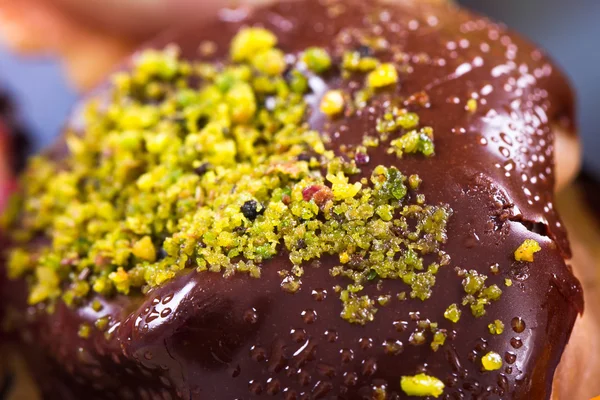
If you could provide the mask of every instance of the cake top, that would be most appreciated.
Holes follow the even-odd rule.
[[[91,298],[152,296],[190,272],[251,277],[247,291],[275,267],[280,290],[290,296],[336,297],[339,336],[361,327],[373,333],[383,332],[392,311],[405,313],[386,328],[407,336],[401,340],[384,340],[386,354],[400,354],[407,345],[419,350],[402,356],[452,360],[452,349],[470,360],[478,373],[512,374],[513,356],[504,351],[510,341],[516,349],[525,325],[534,323],[532,311],[515,302],[539,304],[561,311],[569,324],[582,307],[579,286],[563,261],[570,254],[565,234],[552,205],[552,139],[549,122],[569,116],[568,88],[542,53],[495,25],[445,5],[453,20],[445,20],[439,8],[416,4],[399,7],[373,4],[308,1],[281,5],[246,16],[231,15],[202,29],[189,28],[162,50],[141,50],[127,68],[113,76],[108,86],[88,100],[82,124],[72,124],[65,134],[66,149],[33,158],[22,180],[22,199],[9,216],[14,244],[7,268],[12,278],[25,277],[30,285],[29,304],[88,306]],[[463,380],[461,362],[434,362],[431,367],[412,365],[396,373],[401,390],[410,395],[438,397],[456,382],[445,375],[447,369]],[[325,290],[313,271],[325,268],[334,284]],[[553,350],[543,366],[553,370],[562,349]],[[554,337],[558,349],[564,345],[569,328]],[[316,312],[302,314],[307,325],[317,316]],[[79,336],[88,338],[91,327],[83,325]],[[483,343],[466,356],[476,339]],[[525,372],[532,367],[524,360],[519,362]],[[499,383],[494,392],[509,390]],[[537,378],[548,384],[550,374]]]

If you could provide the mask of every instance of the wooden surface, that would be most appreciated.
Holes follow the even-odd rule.
[[[587,400],[600,394],[600,337],[598,333],[600,329],[600,225],[598,217],[587,206],[581,187],[575,185],[562,192],[558,197],[557,205],[569,234],[573,256],[571,264],[584,289],[585,303],[585,310],[583,316],[576,324],[569,344],[556,374],[553,400]]]

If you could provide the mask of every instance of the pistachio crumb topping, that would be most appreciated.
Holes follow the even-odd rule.
[[[458,272],[463,278],[462,284],[466,294],[463,299],[462,305],[470,305],[472,313],[475,317],[481,317],[486,314],[485,307],[496,301],[501,297],[502,290],[495,284],[486,287],[485,283],[487,276],[474,270],[466,271],[463,270]]]
[[[174,46],[161,51],[149,50],[135,56],[133,70],[115,75],[108,97],[93,100],[86,106],[84,131],[65,132],[70,154],[60,162],[43,155],[33,158],[23,177],[24,201],[12,230],[16,245],[9,259],[10,277],[28,276],[31,283],[29,303],[62,301],[74,307],[94,293],[109,296],[116,294],[146,293],[190,269],[227,275],[242,273],[258,279],[266,261],[284,253],[289,260],[289,270],[280,270],[281,289],[292,294],[302,289],[302,277],[311,261],[330,255],[340,260],[329,272],[348,284],[336,290],[343,304],[341,317],[350,323],[365,324],[374,319],[377,309],[391,303],[392,296],[369,296],[362,293],[367,285],[378,285],[384,280],[399,280],[409,289],[396,297],[426,300],[432,295],[438,269],[450,263],[450,257],[441,249],[447,238],[447,223],[453,212],[447,204],[430,205],[418,190],[422,182],[418,175],[405,176],[395,167],[375,166],[369,178],[357,179],[358,165],[368,162],[367,145],[360,147],[351,161],[328,149],[321,133],[311,129],[305,121],[307,81],[302,64],[317,73],[331,68],[332,59],[324,48],[309,48],[295,65],[287,65],[287,57],[275,47],[278,38],[263,28],[243,28],[232,41],[229,62],[216,64],[181,60]],[[378,125],[381,137],[402,134],[392,145],[398,155],[417,153],[433,155],[432,128],[418,128],[418,115],[395,108]],[[395,66],[382,64],[367,79],[374,88],[397,82]],[[346,93],[335,89],[321,105],[326,115],[343,112]],[[432,327],[434,351],[445,343],[446,332]],[[47,244],[30,248],[32,238],[47,238]],[[482,287],[480,297],[491,298]]]
[[[502,367],[503,363],[501,356],[498,353],[491,351],[482,357],[482,361],[483,369],[487,371],[492,371],[500,369]]]
[[[440,347],[444,345],[447,337],[447,333],[443,330],[439,330],[435,331],[431,345],[432,350],[437,351]]]
[[[331,67],[332,63],[331,58],[329,54],[325,49],[318,47],[311,47],[306,50],[303,54],[301,59],[305,64],[307,68],[313,72],[318,73],[322,73],[326,71]]]
[[[343,57],[342,66],[345,70],[353,72],[368,72],[373,70],[379,66],[379,60],[373,57],[363,55],[360,51],[353,51],[344,53]]]
[[[456,323],[460,320],[461,314],[461,310],[459,309],[457,304],[453,303],[448,307],[444,313],[444,317],[454,323]]]
[[[109,324],[110,320],[108,317],[102,317],[98,319],[97,319],[94,324],[96,328],[100,331],[105,331],[107,328]]]
[[[414,376],[403,376],[401,379],[401,389],[409,396],[414,396],[421,397],[432,396],[436,398],[443,394],[445,385],[442,381],[435,377],[421,373]]]
[[[428,127],[420,129],[419,132],[415,130],[408,132],[399,138],[390,142],[391,146],[388,150],[388,153],[395,153],[399,159],[406,153],[410,154],[419,152],[428,157],[434,154],[433,135],[433,130]]]
[[[478,105],[478,101],[475,99],[474,98],[470,98],[467,102],[466,104],[466,108],[470,113],[474,113],[477,111]]]
[[[494,322],[489,324],[488,327],[490,333],[494,335],[499,335],[503,333],[504,329],[504,324],[503,322],[499,320],[495,320]]]
[[[271,48],[257,54],[252,58],[252,64],[255,69],[267,75],[274,76],[280,75],[285,71],[286,67],[285,54],[280,50]]]
[[[373,88],[380,88],[384,87],[389,86],[398,82],[399,77],[396,68],[393,64],[389,63],[385,63],[378,66],[373,71],[368,74],[367,79],[367,86]]]
[[[149,236],[145,236],[133,245],[132,252],[134,256],[145,261],[154,262],[156,258],[156,250],[153,243],[152,244],[152,240]]]
[[[103,310],[103,306],[101,302],[99,300],[95,299],[92,303],[92,308],[95,312],[99,312]]]
[[[244,61],[249,60],[257,54],[274,47],[277,43],[277,37],[271,32],[262,28],[244,28],[236,35],[231,44],[231,56],[234,61]]]
[[[91,331],[91,327],[89,324],[85,323],[83,324],[81,324],[78,331],[78,336],[83,339],[86,339],[90,337]]]
[[[16,278],[24,274],[29,269],[32,262],[31,258],[28,252],[23,249],[18,248],[12,251],[7,262],[8,274],[9,278]]]
[[[342,112],[344,108],[345,101],[343,92],[340,90],[331,90],[326,92],[321,101],[320,106],[320,110],[325,114],[329,116],[333,116],[338,114]]]
[[[423,127],[417,130],[419,123],[419,118],[416,113],[395,107],[391,107],[385,111],[382,117],[378,118],[376,128],[379,135],[376,142],[385,142],[389,140],[390,134],[398,132],[400,129],[401,136],[391,141],[388,150],[388,154],[396,154],[399,159],[405,154],[409,154],[420,153],[427,157],[433,156],[435,150],[433,142],[434,135],[432,127]],[[371,147],[370,138],[365,138],[362,144],[366,147]],[[416,186],[420,183],[419,181]]]
[[[519,261],[534,262],[534,253],[541,251],[541,247],[537,241],[533,239],[527,239],[514,251],[515,260]]]

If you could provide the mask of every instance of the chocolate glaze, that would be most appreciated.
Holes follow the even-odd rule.
[[[580,285],[564,261],[570,254],[566,234],[553,207],[553,152],[552,121],[573,121],[572,95],[565,79],[539,50],[496,24],[450,5],[403,4],[382,6],[356,0],[329,8],[313,0],[282,4],[250,14],[227,12],[217,21],[166,36],[151,46],[160,47],[172,41],[180,45],[186,58],[199,58],[198,47],[202,40],[212,40],[218,45],[217,59],[224,57],[229,41],[241,25],[262,25],[278,34],[281,49],[292,54],[312,45],[328,47],[334,55],[354,46],[361,35],[384,36],[393,54],[405,53],[407,69],[393,93],[382,93],[362,114],[329,122],[315,109],[309,119],[310,124],[331,137],[334,150],[341,144],[358,144],[365,133],[374,132],[375,121],[391,94],[407,98],[424,90],[430,99],[425,107],[408,105],[418,111],[423,125],[434,127],[436,156],[426,159],[415,155],[401,159],[385,154],[385,145],[376,150],[362,172],[367,176],[377,164],[395,165],[406,174],[418,173],[424,182],[421,188],[429,203],[448,203],[455,212],[448,225],[449,239],[444,248],[453,260],[450,267],[441,268],[432,299],[396,301],[378,311],[374,321],[364,326],[350,324],[339,317],[342,305],[332,288],[346,281],[328,275],[336,260],[328,258],[306,267],[301,290],[293,295],[280,289],[279,270],[292,267],[284,254],[264,264],[260,280],[239,274],[225,280],[220,274],[190,272],[139,298],[100,299],[105,309],[96,313],[90,305],[72,310],[59,303],[54,313],[26,307],[24,282],[6,288],[11,304],[24,317],[15,321],[20,327],[24,351],[47,399],[172,399],[243,399],[274,396],[287,399],[316,398],[371,399],[373,388],[385,386],[389,399],[406,397],[399,387],[400,376],[425,372],[446,382],[443,398],[549,399],[553,375],[578,313],[584,309]],[[465,310],[458,325],[442,318],[448,304],[462,302],[463,287],[453,267],[472,269],[490,275],[487,284],[497,283],[504,292],[500,300],[488,307],[486,316],[477,319]],[[438,352],[408,343],[417,318],[435,321],[450,332],[447,342]],[[353,84],[333,73],[311,81],[314,103],[325,89],[335,87],[351,90]],[[537,240],[542,248],[532,263],[516,263],[513,252],[527,237]],[[95,329],[87,340],[77,336],[79,324],[110,315],[110,338]],[[505,358],[502,370],[482,372],[480,358],[489,351],[495,351]],[[372,295],[402,292],[404,285],[397,281],[384,281],[379,290],[374,284],[365,290]],[[507,326],[502,335],[490,335],[487,325],[498,318]],[[464,103],[473,96],[479,97],[476,113],[467,113]],[[397,354],[385,353],[384,341],[398,341]],[[511,328],[512,318],[522,318],[524,330]],[[499,263],[500,274],[490,274],[490,266]],[[505,277],[513,280],[512,287],[504,287]]]

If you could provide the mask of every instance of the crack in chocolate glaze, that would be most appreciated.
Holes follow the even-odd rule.
[[[521,224],[529,231],[538,235],[549,237],[549,228],[547,224],[540,222],[523,220],[523,219],[518,217],[509,218],[510,221],[517,222]]]
[[[328,255],[305,267],[301,288],[293,294],[282,290],[279,272],[293,267],[284,253],[263,263],[259,280],[240,273],[228,276],[190,270],[144,295],[92,299],[77,310],[58,302],[54,313],[27,305],[25,281],[18,281],[2,289],[3,301],[11,305],[14,324],[23,337],[22,348],[47,399],[176,398],[207,399],[255,398],[270,395],[291,399],[334,397],[359,400],[384,392],[389,400],[406,397],[400,386],[401,377],[427,373],[445,384],[442,398],[547,399],[550,395],[553,375],[583,302],[579,284],[564,262],[570,253],[566,234],[553,207],[553,140],[549,124],[559,113],[571,120],[572,94],[565,79],[539,50],[493,22],[450,5],[437,5],[408,1],[393,5],[351,0],[345,2],[308,0],[281,4],[252,13],[240,20],[220,20],[167,35],[149,46],[161,48],[170,43],[178,43],[186,59],[224,60],[231,39],[243,25],[264,26],[277,35],[281,50],[292,55],[312,46],[325,47],[335,58],[371,37],[381,37],[386,45],[381,57],[398,65],[400,83],[377,93],[362,110],[344,118],[328,119],[317,109],[320,96],[331,88],[354,93],[363,79],[362,75],[343,80],[335,70],[312,82],[313,95],[308,124],[328,137],[332,150],[360,145],[366,135],[376,136],[376,121],[397,98],[411,111],[418,111],[422,126],[434,127],[435,157],[396,157],[383,145],[371,150],[358,178],[369,177],[375,165],[396,165],[406,176],[417,174],[423,179],[422,192],[431,204],[449,204],[454,213],[448,224],[449,237],[442,249],[452,258],[451,267],[438,269],[436,289],[430,300],[394,298],[378,309],[376,318],[364,327],[341,319],[342,306],[334,289],[348,282],[329,273],[340,261]],[[457,324],[443,317],[450,303],[461,304],[464,296],[463,279],[452,267],[486,275],[485,285],[502,288],[502,298],[488,305],[484,316],[476,319],[465,306]],[[404,282],[383,280],[364,289],[374,299],[405,291]],[[541,248],[532,262],[515,261],[514,252],[526,239],[536,240]],[[502,356],[511,350],[510,364],[498,370],[484,371],[481,360],[491,350]],[[88,338],[77,336],[78,326],[110,315],[109,333],[92,328]],[[438,352],[430,349],[432,322],[448,334]],[[214,42],[216,53],[207,59],[197,49],[203,40]],[[491,335],[488,325],[498,319],[506,325],[503,334]],[[518,333],[510,327],[514,317],[524,322]],[[100,312],[93,309],[94,299],[106,305]],[[313,296],[313,290],[326,290],[327,296]]]

